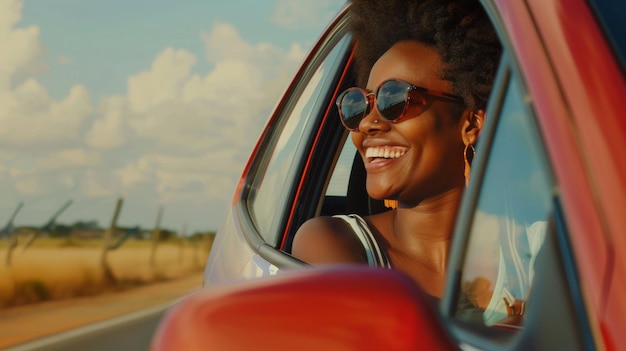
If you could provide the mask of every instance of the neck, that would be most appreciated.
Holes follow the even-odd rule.
[[[403,237],[418,237],[431,241],[449,240],[451,233],[454,226],[459,205],[463,190],[462,188],[453,188],[445,192],[421,201],[415,205],[411,206],[401,202],[398,207],[395,215],[394,224],[394,233],[399,240]]]
[[[434,271],[444,271],[450,242],[463,189],[455,188],[423,201],[410,208],[401,202],[394,215],[392,234],[393,247],[398,248],[406,254],[424,259],[424,264]]]

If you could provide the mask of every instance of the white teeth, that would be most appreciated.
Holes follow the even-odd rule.
[[[389,159],[398,158],[402,156],[407,152],[405,148],[386,146],[382,146],[380,147],[371,147],[366,149],[366,157],[371,158],[385,158]]]

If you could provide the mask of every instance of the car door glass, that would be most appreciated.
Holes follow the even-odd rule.
[[[524,303],[527,299],[532,287],[535,269],[534,264],[537,253],[545,238],[550,211],[551,187],[550,171],[546,167],[542,145],[531,114],[524,101],[524,94],[518,82],[514,76],[509,82],[506,96],[495,133],[471,226],[462,272],[461,291],[456,311],[456,317],[469,322],[492,326],[513,325],[517,327],[523,324]]]
[[[347,194],[348,182],[349,184],[352,165],[356,151],[356,147],[349,136],[345,141],[342,150],[335,166],[328,186],[326,192],[326,196],[346,196]]]
[[[343,36],[338,43],[329,43],[326,50],[330,50],[308,80],[305,87],[300,95],[292,97],[295,101],[289,101],[284,105],[293,107],[282,115],[271,132],[275,140],[273,148],[266,148],[272,152],[264,172],[257,172],[249,199],[251,206],[250,211],[259,232],[266,241],[274,244],[278,235],[283,232],[279,228],[287,208],[290,208],[292,188],[298,184],[302,158],[314,134],[316,123],[323,115],[328,106],[328,96],[336,84],[348,51],[351,45],[349,36]]]

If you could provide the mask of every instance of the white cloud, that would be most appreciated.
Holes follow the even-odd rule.
[[[0,94],[0,139],[0,145],[25,146],[32,148],[38,145],[42,146],[59,145],[78,140],[81,136],[81,128],[92,111],[89,93],[84,87],[78,85],[73,87],[66,98],[58,102],[53,100],[49,97],[46,89],[33,79],[29,79],[12,91],[6,91]]]
[[[184,86],[183,99],[188,102],[197,99],[205,99],[215,103],[232,106],[242,102],[242,100],[254,100],[263,93],[259,91],[261,89],[264,82],[263,76],[258,67],[251,63],[240,59],[233,59],[217,62],[214,70],[202,79],[195,77]]]
[[[0,144],[2,165],[0,169],[0,190],[4,194],[3,201],[11,207],[28,197],[64,195],[75,187],[77,179],[81,181],[80,171],[97,165],[101,161],[100,156],[84,149],[80,142],[87,119],[92,112],[89,93],[84,87],[77,85],[70,90],[66,97],[58,100],[50,97],[47,90],[33,75],[39,72],[41,56],[43,51],[39,36],[39,28],[32,26],[25,28],[15,27],[21,21],[23,1],[0,0],[0,74]]]
[[[213,27],[211,33],[204,33],[202,37],[206,47],[206,56],[209,61],[214,63],[226,61],[237,60],[254,63],[259,67],[264,69],[262,72],[273,74],[282,69],[281,65],[287,63],[291,65],[299,63],[304,55],[303,51],[298,45],[294,43],[291,52],[287,53],[282,49],[268,42],[263,42],[255,44],[250,43],[244,40],[233,25],[223,22],[216,22]]]
[[[114,127],[108,128],[122,134],[126,125],[134,137],[153,146],[150,153],[139,156],[134,160],[117,168],[115,174],[121,184],[128,189],[147,184],[154,184],[154,188],[162,201],[173,201],[177,198],[207,199],[219,195],[229,198],[247,157],[266,121],[269,113],[291,78],[304,54],[302,48],[295,43],[288,52],[268,43],[252,44],[244,40],[232,25],[225,23],[216,23],[212,32],[203,35],[208,60],[214,64],[212,70],[203,76],[192,73],[196,58],[191,54],[182,50],[166,49],[157,56],[150,70],[143,71],[129,78],[129,88],[128,101],[132,111],[122,118],[109,118],[93,125],[104,131],[105,120]],[[94,132],[90,140],[94,140],[96,136],[107,132]],[[152,87],[158,82],[159,88]]]
[[[44,183],[39,180],[41,179],[33,178],[20,178],[15,180],[15,187],[21,194],[26,195],[40,195],[45,193]]]
[[[106,177],[96,175],[93,171],[89,170],[84,175],[81,180],[80,186],[80,190],[81,194],[90,197],[114,197],[116,193],[110,183],[110,181],[106,181]]]
[[[133,163],[116,170],[115,175],[128,190],[140,184],[153,183],[157,196],[162,202],[191,201],[195,203],[205,202],[209,199],[216,198],[230,197],[240,173],[242,165],[233,161],[237,150],[232,149],[218,152],[210,152],[197,156],[179,156],[160,154],[147,154],[142,156]]]
[[[117,169],[113,172],[116,177],[121,181],[122,186],[130,188],[138,184],[145,183],[149,182],[152,178],[152,174],[154,173],[154,167],[150,164],[149,160],[142,158],[133,163],[125,165],[125,166]]]
[[[346,1],[336,0],[300,0],[296,1],[290,0],[278,0],[272,16],[273,22],[286,28],[315,28],[324,27],[337,13],[341,6]]]
[[[14,168],[9,171],[9,180],[14,188],[10,189],[5,189],[6,183],[1,184],[4,192],[12,193],[16,192],[21,195],[21,201],[26,197],[38,197],[54,195],[62,195],[65,197],[74,190],[77,181],[84,181],[84,177],[80,173],[80,169],[74,169],[58,168],[55,170],[43,170],[35,168],[27,169],[22,169]]]
[[[212,70],[203,76],[191,73],[196,61],[195,55],[183,50],[166,49],[158,55],[150,69],[131,76],[128,81],[128,103],[133,114],[125,117],[126,124],[139,139],[155,142],[175,153],[200,152],[206,150],[230,148],[241,150],[239,159],[250,150],[267,119],[269,112],[286,86],[303,56],[303,50],[295,43],[288,52],[269,43],[252,44],[244,40],[231,24],[217,22],[210,33],[203,34],[206,50],[207,59],[214,64]],[[109,116],[107,120],[98,122],[97,129],[106,131],[105,125],[123,135],[119,120]],[[96,136],[108,133],[99,131],[90,134],[90,145],[104,146],[102,142],[96,142]]]
[[[194,203],[201,207],[207,204],[228,203],[248,156],[280,95],[287,86],[305,54],[301,46],[295,42],[288,51],[270,43],[252,43],[245,40],[231,23],[216,23],[211,32],[201,35],[205,47],[205,58],[210,64],[210,71],[200,74],[193,71],[199,58],[184,49],[166,48],[156,55],[151,66],[127,77],[127,94],[103,97],[94,108],[88,89],[81,85],[74,86],[63,99],[54,99],[32,74],[28,76],[29,68],[39,62],[42,51],[37,27],[14,28],[21,18],[21,0],[0,0],[0,99],[0,161],[0,175],[9,180],[0,186],[0,191],[26,197],[54,194],[66,198],[123,196],[147,203]],[[25,77],[21,82],[13,82],[18,75]],[[57,63],[70,63],[62,56]]]
[[[223,60],[247,60],[254,56],[255,52],[262,51],[257,49],[251,44],[243,40],[235,27],[229,23],[221,22],[216,22],[211,32],[202,34],[202,38],[206,45],[206,54],[209,62],[219,62]],[[263,43],[258,46],[266,46]]]
[[[290,61],[297,62],[303,60],[306,54],[306,53],[303,49],[300,44],[296,43],[293,43],[288,53],[287,57]]]
[[[129,132],[127,125],[127,121],[128,117],[131,113],[128,107],[128,103],[126,98],[121,96],[104,97],[100,103],[99,112],[99,118],[95,119],[85,136],[86,143],[93,148],[107,150],[118,148],[126,144]]]
[[[162,102],[179,98],[182,84],[188,79],[191,69],[196,62],[196,59],[194,55],[184,50],[175,50],[171,48],[167,48],[157,56],[152,65],[151,70],[143,71],[128,78],[128,100],[132,111],[136,113],[144,112],[149,108],[157,105]]]
[[[39,28],[35,26],[31,26],[24,28],[13,28],[21,21],[23,1],[17,0],[0,0],[0,52],[3,52],[0,56],[0,93],[4,92],[10,89],[12,85],[13,79],[17,74],[27,70],[37,64],[37,62],[43,51],[42,47],[39,40]]]
[[[37,160],[37,171],[45,171],[61,169],[91,167],[99,165],[102,161],[101,155],[99,153],[87,151],[81,148],[73,148],[71,149],[66,149],[58,151],[54,151]]]

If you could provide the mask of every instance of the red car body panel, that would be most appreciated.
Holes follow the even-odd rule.
[[[429,305],[427,296],[407,277],[391,270],[380,269],[376,270],[359,266],[355,267],[343,267],[297,272],[298,276],[293,276],[294,271],[260,281],[250,281],[203,290],[180,302],[164,317],[153,341],[151,351],[178,350],[286,350],[412,350],[416,348],[435,351],[457,349],[451,337],[437,321],[437,312],[423,307]],[[385,300],[384,304],[372,303]]]
[[[542,131],[556,177],[558,180],[565,209],[573,238],[574,246],[578,249],[582,247],[592,248],[595,264],[580,267],[582,274],[602,279],[606,268],[607,247],[603,240],[589,240],[587,233],[602,233],[602,227],[594,206],[593,195],[589,190],[589,182],[584,161],[579,153],[574,151],[579,149],[578,141],[573,128],[568,107],[565,103],[560,86],[556,83],[552,63],[546,59],[544,44],[536,34],[534,21],[523,2],[500,1],[499,6],[509,32],[512,44],[519,53],[518,62],[525,78]],[[601,296],[600,285],[592,284],[588,292],[594,306],[598,306]]]
[[[606,348],[613,349],[626,323],[626,284],[619,277],[626,276],[624,258],[625,236],[621,234],[626,226],[626,165],[622,156],[626,146],[626,121],[625,114],[626,85],[623,75],[587,4],[581,0],[553,1],[531,0],[527,3],[499,0],[498,6],[505,17],[505,21],[533,102],[559,186],[577,266],[591,319],[601,328]],[[536,37],[534,29],[540,34]]]

